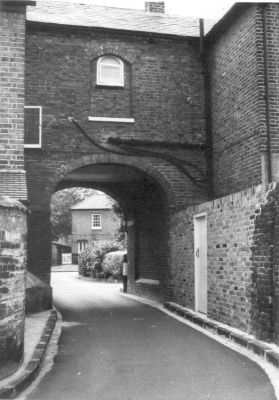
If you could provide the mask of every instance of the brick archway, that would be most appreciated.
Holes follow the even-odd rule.
[[[117,56],[121,58],[127,62],[131,64],[134,62],[136,57],[135,54],[131,54],[127,55],[127,53],[126,49],[122,49],[117,46],[109,45],[111,46],[100,46],[100,48],[99,49],[95,49],[95,48],[91,50],[91,60],[93,60],[100,57],[108,54]]]
[[[113,164],[124,165],[131,168],[135,168],[153,179],[163,190],[165,194],[169,208],[175,209],[177,204],[176,196],[176,192],[172,185],[159,169],[155,166],[147,159],[133,157],[129,156],[107,153],[105,154],[97,154],[87,155],[79,159],[70,161],[62,165],[51,178],[52,194],[60,182],[70,173],[80,168],[91,165],[98,164]]]
[[[113,189],[112,194],[121,193],[120,199],[126,208],[129,263],[131,274],[129,278],[129,292],[163,300],[167,298],[169,283],[169,256],[170,215],[179,208],[179,201],[181,194],[177,189],[177,180],[173,179],[175,172],[174,167],[159,159],[128,156],[109,153],[91,154],[74,159],[73,157],[62,160],[48,177],[47,184],[43,187],[44,195],[40,197],[41,207],[33,208],[29,222],[28,257],[28,269],[48,285],[50,285],[51,245],[50,203],[52,194],[59,189],[60,185],[66,182],[70,174],[85,167],[96,167],[102,164],[126,167],[139,172],[139,181],[135,180],[133,185],[125,187],[117,186]],[[46,300],[50,303],[49,293],[46,293]]]

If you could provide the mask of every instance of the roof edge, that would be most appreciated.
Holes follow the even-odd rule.
[[[16,5],[23,6],[21,5],[30,6],[35,6],[36,4],[36,0],[2,0],[2,3],[5,5],[13,5],[18,6]]]
[[[228,26],[230,26],[232,22],[233,22],[247,9],[252,6],[265,4],[267,3],[257,2],[236,2],[224,15],[212,28],[205,36],[206,40],[211,40],[217,37],[225,31],[227,30]]]
[[[104,27],[91,26],[71,25],[62,24],[30,20],[26,20],[28,26],[39,26],[47,28],[52,28],[63,29],[67,28],[70,30],[91,31],[89,30],[105,31],[134,36],[143,36],[153,38],[161,38],[177,40],[199,40],[199,36],[190,36],[176,34],[155,32],[124,29]]]
[[[77,208],[71,207],[70,210],[79,211],[94,211],[98,210],[96,211],[101,210],[112,210],[112,207],[97,207],[93,208],[95,207],[89,208]]]

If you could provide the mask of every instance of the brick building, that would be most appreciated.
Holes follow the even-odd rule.
[[[128,242],[130,263],[130,290],[151,295],[155,292],[161,298],[165,298],[169,289],[168,276],[169,216],[173,211],[206,200],[206,177],[204,93],[203,69],[199,53],[199,20],[177,18],[158,13],[136,10],[126,10],[106,7],[38,1],[34,11],[28,9],[26,29],[26,72],[25,76],[26,116],[31,123],[26,131],[25,158],[31,215],[29,222],[30,239],[28,243],[28,268],[45,282],[49,282],[49,205],[52,194],[57,190],[78,185],[98,189],[112,196],[125,211],[129,236]],[[116,139],[129,141],[118,146],[110,142]],[[38,128],[42,118],[42,136]],[[37,119],[37,124],[32,127],[32,121]],[[78,122],[77,127],[69,117]],[[167,97],[168,101],[164,102],[159,100]]]
[[[71,237],[73,262],[78,262],[78,255],[94,241],[114,241],[120,226],[120,219],[114,212],[112,208],[112,202],[106,195],[96,194],[95,195],[85,199],[71,207],[72,223],[72,233]]]
[[[278,188],[276,184],[279,175],[278,106],[279,95],[277,58],[279,50],[278,3],[236,3],[223,18],[212,27],[196,19],[165,15],[162,2],[147,2],[145,11],[38,0],[36,7],[28,6],[26,24],[23,13],[16,29],[22,29],[21,56],[18,66],[26,65],[25,74],[19,73],[19,87],[6,90],[16,97],[6,102],[1,110],[9,114],[10,104],[20,103],[17,117],[22,120],[12,128],[6,121],[1,128],[4,151],[0,152],[0,175],[2,192],[18,199],[23,199],[24,184],[20,193],[11,192],[9,187],[26,173],[30,214],[28,224],[28,269],[48,285],[50,281],[50,199],[55,191],[69,187],[80,186],[101,190],[115,199],[124,211],[128,235],[129,291],[163,300],[169,299],[262,338],[278,342],[279,332]],[[9,68],[14,68],[12,56],[4,58],[7,77],[0,82],[2,88],[10,81]],[[23,168],[22,117],[25,103],[25,143]],[[12,22],[17,13],[1,14]],[[5,34],[11,36],[12,25],[6,23]],[[45,296],[51,296],[50,286]],[[25,83],[25,94],[21,91]]]

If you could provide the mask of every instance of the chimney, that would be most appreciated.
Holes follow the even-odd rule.
[[[165,2],[163,1],[146,1],[145,4],[145,11],[151,13],[159,13],[164,14],[165,12]]]

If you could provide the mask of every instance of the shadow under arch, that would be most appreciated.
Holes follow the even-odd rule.
[[[55,173],[50,180],[52,193],[56,191],[59,184],[64,178],[72,172],[86,166],[102,164],[110,164],[126,166],[137,170],[154,180],[162,189],[166,197],[169,210],[175,210],[177,205],[176,192],[170,181],[163,174],[158,167],[155,166],[147,159],[130,156],[107,153],[105,154],[97,154],[87,155],[75,160],[72,160],[62,165]]]

